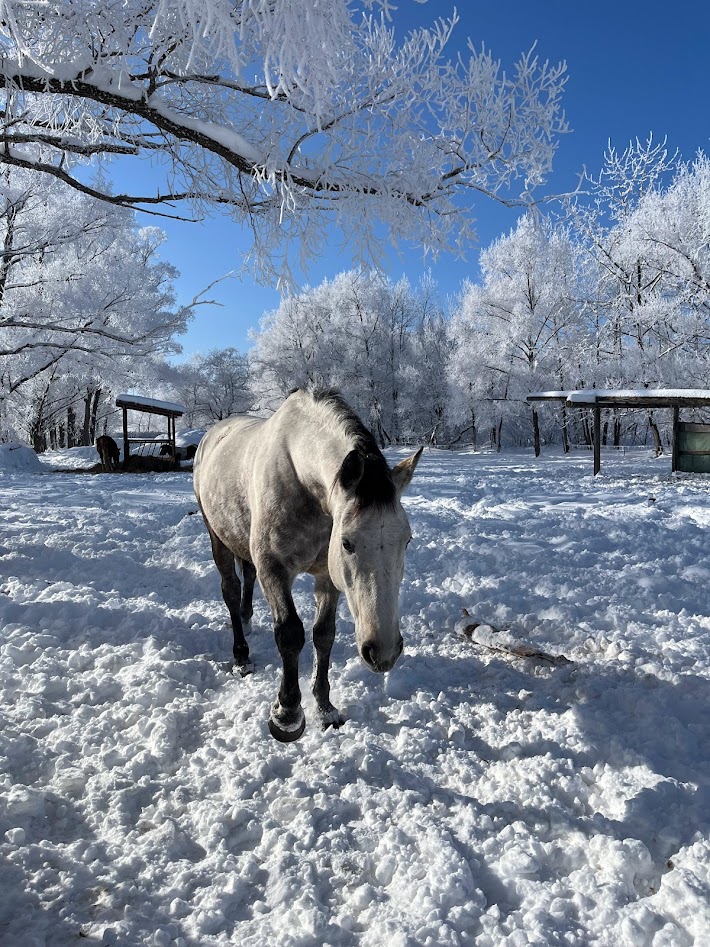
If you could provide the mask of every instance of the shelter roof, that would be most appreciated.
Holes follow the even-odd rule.
[[[710,406],[710,390],[698,389],[649,389],[644,388],[620,390],[600,389],[586,389],[570,391],[547,391],[530,393],[527,397],[527,401],[561,401],[569,406],[634,407],[656,408],[681,406]]]
[[[177,417],[181,416],[186,412],[186,408],[182,405],[174,403],[131,394],[119,394],[116,399],[116,405],[119,407],[160,415],[172,417]]]
[[[566,401],[571,392],[567,391],[549,391],[533,392],[527,395],[527,400],[530,401]]]
[[[696,389],[647,389],[612,390],[596,389],[581,390],[570,392],[567,401],[568,405],[579,405],[629,407],[650,407],[697,406],[710,405],[710,390]]]

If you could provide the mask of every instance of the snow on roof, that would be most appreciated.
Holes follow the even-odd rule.
[[[116,399],[116,406],[121,407],[132,408],[140,410],[151,410],[155,413],[182,415],[186,412],[185,406],[176,403],[168,402],[137,395],[129,394],[119,394]]]
[[[710,404],[710,390],[696,389],[586,389],[566,391],[554,390],[528,393],[527,402],[551,400],[566,401],[570,405],[593,405],[599,402],[621,405],[630,403],[642,406],[644,405],[658,407],[666,406]]]
[[[553,391],[532,392],[526,396],[528,401],[539,400],[564,400],[570,395],[570,391]]]
[[[188,430],[178,431],[176,435],[175,442],[177,447],[198,446],[202,438],[206,432],[204,429],[192,429]]]

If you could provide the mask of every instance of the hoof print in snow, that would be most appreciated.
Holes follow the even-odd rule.
[[[296,729],[284,729],[280,726],[270,717],[268,723],[269,730],[272,736],[278,741],[284,743],[296,742],[302,735],[305,729],[306,721],[304,715]]]

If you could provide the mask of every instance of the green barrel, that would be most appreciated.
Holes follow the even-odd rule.
[[[710,473],[710,424],[704,424],[689,422],[679,422],[677,433],[678,440],[677,449],[677,470],[685,472]]]

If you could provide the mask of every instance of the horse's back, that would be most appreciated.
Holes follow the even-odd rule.
[[[214,425],[201,440],[194,461],[194,485],[195,493],[209,528],[240,558],[249,558],[250,513],[248,499],[249,480],[253,463],[255,444],[253,436],[264,423],[262,419],[242,415],[229,418]]]
[[[263,424],[263,420],[247,415],[237,415],[221,421],[212,426],[201,439],[195,458],[195,471],[200,467],[207,468],[215,457],[225,452],[225,448],[231,452],[239,451],[240,443],[249,432]]]
[[[298,399],[290,398],[267,420],[244,416],[235,417],[215,425],[202,440],[195,459],[195,491],[208,527],[237,557],[257,562],[267,557],[279,559],[294,575],[308,570],[318,561],[320,569],[330,530],[330,519],[323,511],[320,500],[298,477],[294,465],[294,451],[306,453],[314,449],[313,439],[305,436]]]

